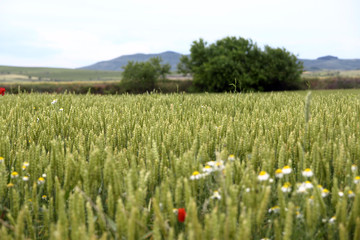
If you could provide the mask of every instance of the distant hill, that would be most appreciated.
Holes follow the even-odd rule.
[[[102,61],[89,66],[82,67],[81,69],[96,70],[101,70],[122,71],[123,66],[127,65],[128,61],[140,62],[147,61],[151,58],[156,57],[161,57],[163,61],[161,62],[163,63],[167,63],[171,65],[171,71],[176,71],[177,67],[177,65],[179,62],[182,54],[170,51],[166,51],[166,52],[155,54],[144,54],[140,53],[131,55],[124,55],[114,59],[106,61]]]
[[[327,60],[325,61],[330,60],[338,60],[338,57],[333,56],[329,55],[328,55],[326,56],[325,56],[317,58],[317,60]]]
[[[140,54],[126,55],[110,60],[106,61],[102,61],[89,66],[82,67],[81,69],[98,70],[123,71],[122,67],[126,65],[130,61],[137,61],[139,62],[146,61],[153,57],[161,57],[164,63],[169,63],[171,66],[171,71],[176,71],[180,58],[182,54],[176,52],[170,51],[157,54]],[[298,59],[304,63],[304,70],[307,71],[333,70],[360,70],[360,59],[340,59],[334,56],[324,56],[318,58],[314,60],[308,59]]]
[[[321,57],[315,60],[304,59],[300,59],[304,64],[305,71],[309,71],[330,70],[360,70],[360,59],[340,59],[336,57],[330,56],[324,56],[326,57]]]

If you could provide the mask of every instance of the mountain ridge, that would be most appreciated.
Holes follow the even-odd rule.
[[[141,62],[146,61],[153,57],[159,57],[163,59],[163,63],[168,63],[171,67],[171,71],[176,71],[177,65],[180,61],[180,57],[184,55],[173,51],[164,51],[166,52],[149,54],[139,53],[119,56],[119,57],[113,59],[97,62],[97,63],[79,68],[80,69],[99,70],[122,71],[122,68],[130,61]],[[360,59],[340,59],[337,57],[329,55],[314,59],[298,59],[304,63],[304,71],[310,71],[333,70],[360,70]]]
[[[178,63],[182,54],[172,51],[164,51],[166,52],[149,54],[139,53],[127,55],[123,55],[116,58],[110,60],[102,61],[96,63],[88,66],[82,67],[79,69],[97,70],[101,70],[122,71],[122,67],[126,65],[129,61],[139,62],[148,61],[150,58],[154,57],[158,57],[162,58],[163,62],[161,63],[169,63],[171,66],[171,71],[175,71]]]

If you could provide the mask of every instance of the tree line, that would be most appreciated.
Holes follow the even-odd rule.
[[[227,92],[250,91],[269,91],[292,90],[299,89],[301,82],[301,75],[303,70],[303,66],[296,56],[288,51],[284,48],[273,48],[267,45],[262,49],[250,39],[231,37],[227,37],[210,44],[201,39],[192,43],[189,56],[183,55],[180,59],[178,66],[178,72],[193,76],[193,83],[194,91],[201,92]],[[150,91],[154,89],[155,83],[159,78],[164,78],[170,72],[170,64],[161,64],[161,59],[157,58],[153,58],[146,62],[130,62],[124,67],[122,84],[124,88],[131,90],[135,88],[142,91]]]

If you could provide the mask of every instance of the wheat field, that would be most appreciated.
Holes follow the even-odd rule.
[[[172,94],[116,95],[110,96],[61,94],[4,94],[0,99],[0,239],[9,239],[360,239],[360,233],[360,125],[360,90],[345,91],[262,93],[190,94]]]

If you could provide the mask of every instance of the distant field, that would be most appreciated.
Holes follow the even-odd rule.
[[[122,77],[121,72],[117,71],[101,71],[93,70],[75,69],[53,68],[24,67],[18,67],[0,66],[0,83],[13,84],[40,84],[44,83],[53,84],[66,84],[70,83],[77,84],[90,84],[111,83],[115,83],[121,81]],[[185,77],[180,74],[172,74],[168,76],[168,80],[191,80],[191,77]]]
[[[324,71],[326,70],[322,71],[311,71],[304,72],[302,76],[305,78],[332,78],[336,77],[347,78],[359,78],[360,76],[360,70],[343,70],[345,71],[330,70]]]
[[[100,82],[108,81],[112,82],[121,80],[121,72],[115,71],[102,71],[75,69],[51,68],[23,67],[18,67],[0,66],[0,83],[24,83],[63,82],[83,81]]]
[[[118,84],[121,80],[121,72],[117,71],[104,71],[77,69],[49,68],[27,67],[18,67],[0,66],[0,86],[8,88],[10,93],[17,93],[20,89],[27,92],[31,91],[38,92],[55,92],[60,93],[66,91],[77,93],[87,93],[90,88],[93,93],[103,94],[107,93],[111,94],[124,92]],[[349,89],[360,88],[360,70],[336,71],[320,71],[304,72],[302,76],[304,84],[299,88],[304,89]],[[165,93],[182,91],[191,92],[192,79],[173,72],[167,76],[168,81],[159,81],[155,89]]]
[[[18,67],[0,66],[0,83],[20,83],[24,84],[29,83],[36,83],[65,82],[82,83],[86,82],[93,83],[116,82],[121,81],[121,72],[117,71],[102,71],[92,70],[76,69],[54,68],[24,67]],[[360,78],[360,70],[351,70],[343,71],[330,70],[326,71],[307,71],[303,73],[302,78],[318,78],[322,79],[338,77],[345,78]],[[192,78],[186,77],[184,78],[182,75],[174,73],[168,76],[168,80],[188,80]]]

